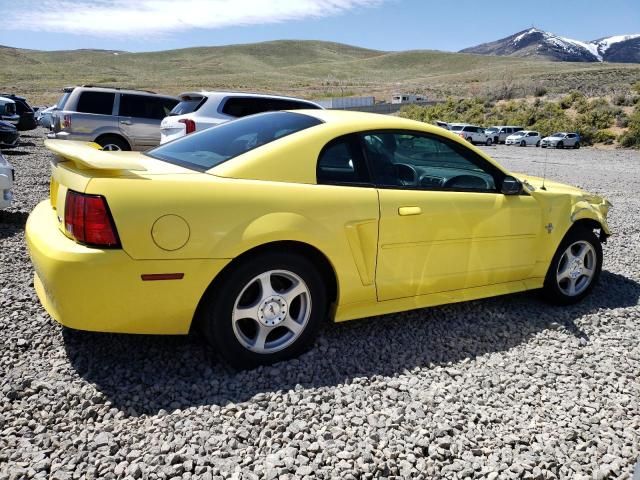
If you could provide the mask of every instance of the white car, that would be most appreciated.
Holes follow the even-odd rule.
[[[489,146],[493,144],[492,138],[486,135],[484,128],[472,125],[462,124],[452,124],[450,130],[454,133],[458,134],[462,138],[473,144],[481,144]]]
[[[0,152],[0,209],[8,208],[11,204],[13,199],[13,194],[12,190],[14,181],[14,169],[4,156]]]
[[[537,147],[540,146],[541,138],[539,132],[535,131],[522,130],[506,137],[505,144],[508,145],[518,145],[522,147],[530,146],[532,145]]]
[[[179,95],[180,102],[173,108],[168,117],[164,118],[161,123],[161,144],[168,142],[194,132],[206,129],[237,118],[268,111],[281,110],[320,109],[324,108],[313,102],[296,98],[259,94],[253,94],[237,92],[192,92]]]
[[[17,126],[20,120],[20,116],[17,114],[16,105],[15,101],[9,98],[3,97],[0,96],[0,121],[4,121],[12,124]]]
[[[569,148],[580,149],[580,137],[578,133],[566,132],[558,132],[546,137],[544,137],[541,142],[541,148]]]

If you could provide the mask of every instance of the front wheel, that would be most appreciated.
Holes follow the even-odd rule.
[[[543,290],[545,297],[554,303],[567,305],[580,301],[588,294],[597,282],[601,271],[603,258],[601,244],[594,232],[577,226],[565,236],[553,258],[545,279]]]
[[[304,352],[313,342],[327,309],[326,288],[321,275],[311,261],[300,255],[271,252],[263,254],[239,265],[228,273],[205,299],[201,310],[200,325],[206,338],[225,362],[237,368],[251,368],[272,363],[294,357]]]
[[[559,149],[563,149],[564,147],[564,143],[561,141],[557,143],[556,148]]]
[[[520,146],[522,147],[526,147],[526,142],[527,141],[523,140],[520,142]]]
[[[492,140],[491,138],[487,138],[486,142],[485,143],[486,146],[491,146],[492,144]]]

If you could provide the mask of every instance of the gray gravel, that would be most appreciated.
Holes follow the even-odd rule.
[[[306,478],[513,478],[536,479],[573,478],[630,478],[640,451],[640,155],[636,152],[591,150],[545,152],[534,148],[491,147],[487,149],[510,168],[541,175],[544,157],[548,154],[548,176],[607,195],[614,205],[610,220],[616,235],[605,245],[605,265],[601,284],[585,302],[569,308],[547,306],[531,293],[441,307],[325,327],[313,350],[299,359],[249,372],[235,373],[216,363],[198,338],[94,334],[64,330],[52,321],[40,306],[32,289],[32,272],[23,237],[26,213],[48,194],[48,163],[38,131],[7,156],[17,169],[16,205],[0,215],[0,479],[45,478],[207,479]]]

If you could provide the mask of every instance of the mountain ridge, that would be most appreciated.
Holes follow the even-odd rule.
[[[605,62],[628,63],[640,63],[640,34],[615,35],[588,41],[576,40],[532,27],[497,40],[462,49],[458,52],[485,55],[520,57],[539,57],[554,61],[577,62]]]

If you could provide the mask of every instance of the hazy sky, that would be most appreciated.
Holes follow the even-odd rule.
[[[144,51],[254,42],[278,39],[312,39],[327,40],[384,50],[431,49],[453,51],[487,41],[494,40],[533,26],[575,39],[590,40],[616,34],[640,33],[640,0],[571,0],[501,1],[457,0],[166,0],[0,0],[2,27],[0,31],[0,45],[44,50],[90,48]]]

